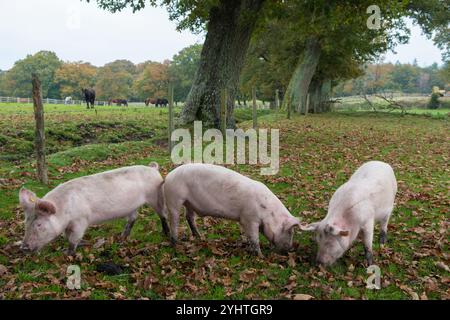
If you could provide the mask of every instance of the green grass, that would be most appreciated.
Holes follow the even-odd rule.
[[[429,117],[439,118],[443,119],[448,118],[450,111],[450,97],[441,97],[439,100],[441,104],[438,109],[428,109],[428,103],[431,97],[425,96],[400,96],[393,99],[405,107],[406,113],[410,115],[423,115]],[[362,112],[373,111],[372,107],[361,97],[343,97],[340,102],[334,105],[335,111],[344,112],[356,112],[354,111]],[[388,108],[388,103],[382,99],[377,97],[369,97],[370,100],[377,110],[376,112],[399,113],[403,112],[399,108],[393,109]]]
[[[259,126],[280,128],[280,173],[274,176],[259,176],[259,168],[243,165],[231,167],[268,185],[294,215],[308,223],[324,217],[330,196],[362,162],[374,159],[386,161],[394,167],[399,184],[396,206],[389,228],[389,244],[384,250],[374,240],[375,262],[381,268],[383,289],[372,291],[365,288],[366,271],[363,261],[363,247],[358,241],[331,269],[320,269],[310,262],[316,249],[310,233],[297,232],[294,239],[300,246],[289,256],[275,254],[266,240],[261,237],[264,259],[249,256],[241,243],[239,226],[234,222],[209,218],[197,219],[205,240],[182,241],[175,250],[161,233],[159,220],[150,208],[142,208],[130,239],[124,243],[117,239],[126,221],[114,221],[90,228],[85,237],[89,245],[80,249],[73,260],[62,253],[68,244],[62,237],[50,244],[38,255],[23,256],[12,244],[23,237],[23,214],[18,204],[17,192],[23,184],[41,196],[59,184],[73,178],[121,166],[159,161],[164,176],[174,167],[167,153],[166,138],[167,109],[104,107],[95,112],[81,107],[52,106],[46,107],[46,122],[50,186],[40,185],[34,178],[32,144],[34,126],[31,106],[0,105],[0,263],[9,271],[0,278],[0,298],[32,298],[43,299],[64,298],[115,299],[138,298],[162,299],[179,298],[191,299],[288,298],[297,293],[309,294],[318,299],[412,299],[411,292],[433,299],[448,299],[448,272],[437,266],[437,262],[445,262],[448,254],[448,239],[446,223],[448,219],[448,169],[449,131],[447,118],[418,115],[401,116],[395,113],[343,112],[285,119],[285,114],[259,110]],[[72,291],[65,288],[67,265],[78,264],[82,272],[82,291]],[[124,275],[109,276],[96,272],[96,264],[113,262],[124,266]],[[239,108],[235,113],[241,128],[251,127],[251,111]],[[92,246],[103,237],[107,242],[97,250]],[[186,223],[182,223],[182,233],[190,235]]]

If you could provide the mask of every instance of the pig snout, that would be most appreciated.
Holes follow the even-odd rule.
[[[316,261],[317,264],[320,265],[327,267],[333,264],[335,261],[336,260],[332,255],[328,254],[321,254],[317,256]]]
[[[36,247],[31,246],[31,245],[24,241],[23,241],[20,246],[20,250],[24,252],[25,253],[32,253],[36,251],[37,251],[38,248]]]
[[[31,252],[32,250],[28,244],[24,242],[22,242],[21,246],[20,244],[20,249],[26,253]]]

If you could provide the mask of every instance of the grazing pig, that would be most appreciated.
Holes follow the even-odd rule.
[[[152,163],[148,166],[130,166],[71,180],[58,186],[40,199],[32,192],[24,188],[20,190],[19,195],[20,203],[25,212],[25,234],[22,244],[22,249],[26,251],[37,251],[64,232],[69,240],[69,255],[74,253],[88,226],[117,218],[127,218],[128,222],[123,233],[123,238],[128,236],[137,217],[137,209],[146,203],[150,206],[160,215],[164,231],[167,235],[169,231],[166,220],[161,215],[164,207],[162,192],[163,179],[158,171],[159,167],[157,163]]]
[[[301,230],[315,231],[318,247],[317,262],[327,266],[332,264],[347,251],[361,231],[365,248],[365,255],[368,265],[372,264],[373,257],[372,252],[372,242],[375,222],[380,222],[381,226],[380,243],[384,244],[387,239],[387,225],[394,206],[394,201],[397,190],[396,178],[390,165],[379,161],[371,161],[362,165],[351,177],[347,182],[337,189],[330,201],[327,215],[322,221],[305,226],[301,226]]]
[[[166,206],[170,219],[171,242],[175,245],[177,238],[180,210],[184,204],[186,211],[186,215],[188,223],[193,234],[198,237],[199,233],[195,221],[196,212],[199,216],[213,216],[238,221],[248,239],[251,252],[262,256],[259,244],[259,231],[261,231],[276,248],[282,251],[288,250],[292,247],[293,231],[293,226],[299,226],[299,219],[292,216],[279,199],[263,184],[224,167],[208,164],[195,163],[183,165],[175,169],[167,175],[163,187]]]

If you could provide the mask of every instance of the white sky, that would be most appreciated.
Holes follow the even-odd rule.
[[[0,0],[0,69],[6,70],[12,67],[15,61],[23,58],[28,54],[32,54],[40,50],[47,50],[54,51],[63,61],[86,61],[99,66],[117,59],[127,59],[137,63],[148,60],[159,61],[169,59],[181,49],[191,44],[203,42],[203,36],[192,34],[186,31],[180,33],[175,30],[175,22],[170,22],[165,8],[147,8],[134,14],[129,10],[119,13],[112,14],[97,7],[95,0],[88,3],[77,0]],[[412,62],[416,57],[420,66],[430,65],[434,62],[442,63],[439,50],[433,46],[432,42],[421,35],[420,28],[414,27],[410,44],[397,47],[397,54],[387,53],[386,61]]]

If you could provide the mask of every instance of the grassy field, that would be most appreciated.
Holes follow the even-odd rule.
[[[368,276],[363,261],[363,247],[358,241],[334,267],[325,269],[314,266],[312,260],[316,249],[310,233],[297,232],[295,237],[298,247],[287,256],[274,253],[266,240],[262,238],[263,259],[249,256],[241,243],[238,225],[229,221],[207,218],[198,220],[204,240],[185,240],[174,249],[162,235],[158,219],[151,209],[143,208],[129,240],[124,243],[118,239],[126,221],[116,221],[89,228],[85,238],[89,245],[80,249],[74,258],[62,254],[68,243],[62,237],[48,246],[38,255],[24,256],[13,244],[23,236],[23,213],[18,204],[18,191],[23,184],[41,196],[60,183],[76,177],[126,165],[141,164],[158,161],[164,176],[174,167],[167,153],[166,109],[142,108],[99,107],[96,112],[79,107],[46,106],[46,125],[50,186],[40,185],[34,178],[33,147],[33,118],[31,106],[0,105],[0,298],[51,299],[58,298],[105,299],[147,298],[152,299],[195,298],[218,299],[259,298],[292,299],[297,294],[306,294],[318,299],[449,299],[449,258],[448,235],[449,134],[448,117],[402,116],[393,113],[343,112],[286,119],[284,115],[264,110],[259,113],[260,127],[280,128],[280,174],[273,176],[259,176],[259,168],[252,166],[230,167],[267,184],[295,216],[300,216],[303,221],[311,222],[324,217],[330,196],[363,162],[376,159],[390,163],[396,172],[399,186],[395,209],[389,228],[389,241],[387,247],[381,249],[375,240],[374,261],[382,270],[382,290],[367,290],[365,282]],[[72,263],[81,266],[82,289],[74,292],[66,288],[66,269]],[[96,271],[97,265],[111,262],[123,267],[122,274],[111,276]],[[240,108],[235,114],[241,127],[250,127],[251,112]],[[190,237],[187,225],[183,222],[181,232]]]
[[[430,97],[426,96],[407,96],[402,95],[394,97],[394,100],[404,106],[407,114],[418,114],[436,118],[446,118],[450,113],[450,97],[442,97],[439,99],[441,106],[437,109],[428,109],[427,107]],[[347,112],[350,111],[363,111],[361,112],[373,111],[372,107],[361,97],[356,96],[349,97],[343,97],[340,102],[341,103],[334,104],[335,111]],[[378,97],[368,97],[378,112],[401,113],[401,109],[389,109],[386,101]]]

